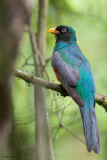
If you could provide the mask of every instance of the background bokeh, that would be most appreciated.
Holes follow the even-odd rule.
[[[75,29],[77,37],[77,41],[83,53],[88,59],[90,62],[95,79],[96,85],[96,94],[100,94],[107,95],[107,0],[68,0],[59,1],[55,0],[49,0],[47,22],[47,31],[46,29],[47,38],[46,59],[52,57],[52,54],[55,43],[55,39],[54,36],[48,33],[48,28],[55,27],[61,24],[71,26]],[[96,112],[98,123],[100,135],[101,147],[101,152],[97,155],[93,153],[88,153],[85,145],[78,140],[65,130],[58,127],[59,122],[55,104],[51,91],[52,90],[46,90],[45,93],[46,97],[47,105],[49,111],[51,130],[53,141],[55,156],[56,160],[107,160],[107,114],[104,109],[100,106],[96,105]],[[20,151],[20,146],[22,150],[21,158],[23,159],[29,160],[33,158],[35,141],[35,131],[34,127],[35,123],[34,114],[33,90],[33,86],[26,83],[20,79],[14,78],[13,89],[13,97],[15,108],[15,122],[14,127],[16,133],[14,137],[17,151]],[[80,137],[84,140],[83,128],[79,111],[78,106],[68,97],[64,98],[59,95],[58,96],[55,92],[57,101],[61,111],[64,124]],[[34,74],[34,68],[33,64],[32,51],[29,38],[26,26],[22,42],[20,48],[20,55],[17,62],[16,67],[23,70]],[[58,83],[54,74],[51,67],[51,61],[49,61],[47,65],[46,69],[48,73],[50,80]],[[34,6],[32,22],[36,34],[37,16],[38,5],[36,5],[36,9]],[[27,59],[27,64],[25,63]]]

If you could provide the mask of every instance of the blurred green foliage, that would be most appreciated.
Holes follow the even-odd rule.
[[[107,39],[107,0],[74,0],[70,1],[66,0],[60,1],[54,0],[50,0],[49,5],[47,21],[47,40],[46,59],[51,57],[55,43],[55,39],[54,36],[49,34],[48,31],[49,28],[62,24],[71,26],[75,29],[77,36],[78,43],[83,53],[89,60],[92,67],[93,73],[95,78],[96,86],[96,94],[102,94],[107,95]],[[63,129],[58,129],[58,124],[59,122],[54,101],[51,90],[45,92],[46,96],[46,99],[50,117],[51,131],[53,140],[55,155],[56,160],[69,160],[73,159],[78,160],[107,160],[107,154],[106,150],[107,146],[107,124],[106,126],[107,118],[107,114],[104,109],[100,106],[96,105],[96,112],[97,116],[100,135],[101,143],[101,151],[99,155],[92,153],[88,153],[85,145],[80,142],[67,132]],[[16,145],[20,146],[21,154],[22,159],[31,159],[31,154],[35,152],[29,148],[34,147],[35,141],[35,130],[34,107],[34,103],[33,86],[28,86],[24,81],[14,78],[13,89],[13,97],[15,108],[15,123],[14,125],[17,132],[15,137]],[[75,133],[83,139],[84,139],[83,129],[80,115],[78,107],[69,97],[64,98],[59,95],[56,95],[59,106],[62,114],[63,122],[65,124]],[[25,32],[23,39],[21,43],[20,52],[20,56],[15,67],[31,73],[35,73],[33,63],[32,52],[28,32]],[[48,72],[51,81],[57,82],[57,81],[51,67],[50,61],[47,65],[46,69]],[[37,17],[37,13],[38,7],[37,5],[33,12],[32,22],[36,34]]]

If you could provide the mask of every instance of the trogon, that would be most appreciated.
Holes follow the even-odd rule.
[[[81,116],[82,118],[86,143],[88,151],[91,152],[92,150],[96,153],[99,153],[100,149],[100,144],[98,126],[95,111],[95,84],[92,71],[89,62],[85,56],[84,56],[79,47],[77,44],[76,34],[73,28],[68,26],[63,25],[57,26],[59,27],[49,29],[49,32],[55,34],[56,39],[56,43],[55,45],[51,64],[58,80],[59,80],[64,88],[73,99],[78,105],[80,109]]]

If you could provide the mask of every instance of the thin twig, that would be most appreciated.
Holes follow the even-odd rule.
[[[32,56],[33,55],[30,55],[26,58],[23,54],[19,54],[22,56],[24,56],[22,57],[26,60],[25,61],[21,66],[21,68],[25,67],[26,65],[30,65],[34,66],[34,64],[31,64],[28,62]]]
[[[38,20],[38,26],[37,39],[37,43],[39,50],[41,53],[42,58],[41,59],[43,66],[45,66],[45,57],[46,43],[46,25],[47,15],[48,7],[47,9],[48,5],[48,0],[39,0],[39,4],[38,17],[39,15]]]
[[[32,22],[31,24],[31,19],[29,19],[28,23],[28,27],[30,38],[32,48],[34,60],[35,65],[37,73],[38,71],[38,67],[40,62],[39,57],[39,52],[36,41],[34,32],[33,31]]]
[[[62,123],[61,122],[61,127],[63,127],[65,129],[77,139],[83,143],[84,144],[86,143],[79,137],[75,134],[67,127]]]
[[[35,36],[32,25],[31,20],[32,19],[29,19],[28,24],[29,33],[31,42],[32,49],[33,53],[34,61],[38,75],[40,71],[39,72],[39,68],[43,68],[41,69],[42,71],[44,67],[44,63],[41,57],[41,55],[39,49],[37,45]]]
[[[60,124],[62,123],[62,117],[59,107],[55,94],[53,92],[55,101],[56,104],[56,107],[57,111]]]
[[[49,58],[45,60],[45,69],[46,67],[48,64],[48,63],[52,58],[53,57],[49,57]]]
[[[56,107],[57,111],[59,120],[60,124],[59,122],[59,127],[64,128],[66,130],[77,139],[83,143],[85,144],[85,142],[78,136],[65,125],[62,123],[62,117],[59,107],[59,105],[58,105],[56,97],[55,98]]]

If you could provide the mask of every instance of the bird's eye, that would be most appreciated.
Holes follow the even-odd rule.
[[[67,29],[65,28],[63,28],[61,29],[62,33],[68,32],[67,31]]]

